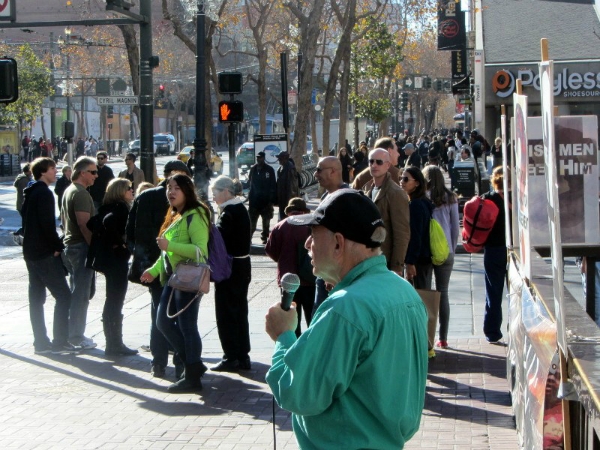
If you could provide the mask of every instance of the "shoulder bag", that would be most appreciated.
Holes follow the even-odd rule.
[[[174,272],[169,279],[168,284],[173,290],[170,295],[167,307],[167,318],[174,318],[184,312],[196,299],[209,292],[210,288],[210,267],[206,264],[200,262],[200,249],[196,246],[196,261],[187,261],[178,263]],[[193,299],[183,308],[172,315],[169,314],[173,293],[175,289],[186,292],[196,293]]]

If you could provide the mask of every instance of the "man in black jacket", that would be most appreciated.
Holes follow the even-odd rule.
[[[55,201],[54,196],[48,186],[55,182],[57,170],[55,162],[50,158],[37,158],[30,167],[37,182],[24,190],[25,197],[22,209],[22,224],[24,232],[23,253],[29,275],[29,302],[30,316],[34,337],[34,350],[36,354],[52,353],[56,354],[75,353],[81,350],[68,342],[69,311],[71,299],[71,292],[67,283],[61,257],[64,246],[56,230]],[[47,335],[44,313],[44,305],[46,298],[46,287],[57,301],[54,310],[53,339],[52,345]]]
[[[181,160],[168,161],[164,168],[164,180],[157,187],[143,191],[135,200],[130,211],[126,230],[128,246],[133,256],[130,272],[130,281],[140,283],[140,278],[143,272],[154,264],[160,255],[160,250],[156,242],[161,227],[168,209],[169,205],[166,195],[166,185],[168,177],[176,172],[184,173],[191,177],[189,169]],[[165,376],[165,370],[168,363],[169,344],[164,336],[158,329],[156,325],[156,314],[163,289],[157,279],[148,285],[152,300],[151,311],[150,350],[153,356],[151,370],[152,376],[161,378]],[[183,362],[176,361],[176,377],[179,378],[183,370]]]
[[[274,169],[269,165],[265,163],[265,152],[259,152],[256,157],[257,163],[252,166],[249,173],[249,212],[251,223],[251,234],[253,235],[256,229],[258,217],[262,217],[262,226],[261,239],[263,244],[266,244],[270,231],[270,222],[274,214],[274,205],[276,198],[276,181]]]
[[[105,193],[109,182],[115,177],[112,169],[108,166],[106,164],[108,157],[106,152],[101,151],[96,153],[97,163],[97,172],[98,176],[93,185],[88,188],[88,189],[93,200],[96,211],[99,209],[102,204]]]

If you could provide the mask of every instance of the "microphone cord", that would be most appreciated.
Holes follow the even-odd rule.
[[[275,406],[275,398],[273,395],[272,400],[272,422],[273,432],[274,446],[274,450],[276,450],[276,432],[275,415],[276,411]]]

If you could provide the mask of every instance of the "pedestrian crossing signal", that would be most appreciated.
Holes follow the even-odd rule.
[[[231,123],[242,122],[244,118],[243,107],[243,102],[239,101],[220,101],[219,104],[219,122],[224,123]]]

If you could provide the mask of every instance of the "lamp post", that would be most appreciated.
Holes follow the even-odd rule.
[[[206,150],[205,127],[205,70],[206,65],[205,61],[206,43],[205,20],[205,0],[197,0],[197,7],[196,22],[197,28],[196,45],[196,132],[194,142],[195,155],[194,160],[194,182],[199,196],[203,201],[207,202],[208,198],[208,186]]]

